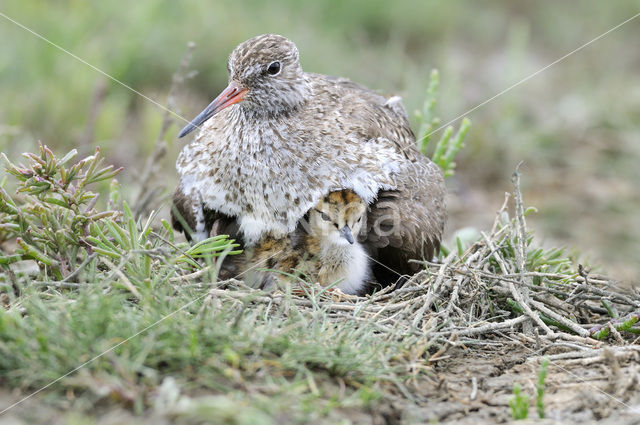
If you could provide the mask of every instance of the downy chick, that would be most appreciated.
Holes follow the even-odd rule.
[[[256,245],[247,252],[245,268],[249,273],[246,280],[251,286],[269,289],[278,284],[291,279],[291,275],[304,274],[324,287],[337,282],[336,287],[346,294],[363,294],[366,290],[366,284],[370,274],[370,267],[367,254],[357,238],[362,226],[368,208],[363,200],[351,190],[346,189],[329,193],[307,213],[307,219],[302,221],[295,232],[284,238],[263,237]],[[265,268],[275,271],[264,271]]]

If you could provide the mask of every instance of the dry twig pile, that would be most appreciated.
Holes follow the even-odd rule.
[[[600,275],[590,274],[581,264],[576,271],[569,260],[561,258],[562,250],[545,251],[531,247],[532,237],[526,232],[525,213],[519,187],[519,170],[514,176],[515,219],[508,215],[509,193],[498,214],[491,231],[463,252],[452,251],[441,263],[424,262],[424,270],[409,278],[401,288],[389,287],[366,298],[337,296],[329,290],[303,296],[279,293],[267,294],[245,288],[240,281],[227,282],[226,289],[212,289],[212,296],[258,303],[275,304],[290,302],[302,309],[326,308],[334,318],[372,322],[376,329],[390,336],[401,337],[411,336],[425,338],[430,346],[441,346],[441,352],[448,346],[481,344],[497,336],[512,341],[516,338],[531,348],[532,354],[545,354],[553,347],[562,347],[576,353],[601,346],[604,339],[622,347],[636,342],[640,329],[636,324],[640,316],[640,292]]]

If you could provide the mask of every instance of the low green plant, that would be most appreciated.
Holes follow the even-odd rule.
[[[527,230],[524,237],[525,253],[525,271],[548,273],[553,273],[575,275],[575,265],[572,257],[566,253],[566,249],[562,247],[546,249],[542,247],[536,247],[534,231]],[[503,232],[504,236],[500,237],[496,242],[501,257],[507,259],[515,259],[518,241],[517,236],[509,232]],[[498,230],[516,228],[517,222],[517,218],[509,218],[506,214],[499,218]],[[535,207],[528,207],[524,212],[525,217],[532,213],[537,211]],[[499,265],[494,256],[490,262],[495,269],[499,270]],[[533,277],[533,284],[541,284],[541,277]]]
[[[628,332],[634,334],[640,334],[640,328],[634,326],[640,321],[640,312],[636,311],[628,314],[623,317],[616,317],[605,324],[596,325],[590,330],[590,336],[595,339],[599,340],[603,340],[611,334],[611,330],[614,329],[620,332]],[[613,313],[615,311],[610,305],[610,309]],[[613,314],[617,314],[617,312]]]
[[[542,359],[540,370],[538,374],[537,392],[536,399],[536,404],[538,415],[541,420],[545,418],[544,400],[543,400],[545,389],[545,382],[549,363],[549,359],[546,357]]]
[[[443,133],[436,145],[431,156],[432,161],[439,165],[443,171],[445,177],[453,176],[456,164],[454,160],[456,156],[464,145],[464,141],[471,125],[471,121],[465,117],[462,121],[454,137],[453,134],[454,128],[450,125],[445,128]],[[419,123],[418,137],[417,141],[419,149],[423,154],[428,155],[431,136],[439,130],[440,120],[435,114],[435,108],[439,85],[439,72],[434,69],[430,75],[430,82],[427,90],[425,102],[421,111],[415,111],[415,115]]]
[[[148,286],[163,266],[172,265],[194,268],[202,267],[199,259],[205,262],[216,256],[238,253],[236,243],[225,235],[220,235],[191,246],[185,242],[175,245],[172,227],[162,219],[160,229],[154,229],[156,213],[152,213],[144,222],[137,221],[127,202],[122,201],[118,183],[113,177],[120,171],[112,166],[102,167],[103,159],[98,148],[95,154],[68,165],[78,154],[74,149],[59,159],[48,147],[40,144],[39,154],[25,153],[27,165],[15,165],[2,153],[8,175],[14,177],[18,195],[14,198],[0,186],[0,228],[2,240],[15,240],[17,247],[14,252],[0,254],[0,265],[6,266],[20,260],[35,260],[41,267],[43,279],[64,280],[96,259],[104,270],[116,265],[126,274],[128,289],[135,293],[138,286]],[[99,194],[90,190],[91,185],[111,179],[108,209],[100,210],[98,202]],[[167,269],[167,273],[176,273]]]
[[[509,401],[509,405],[511,409],[512,415],[513,420],[522,420],[528,418],[529,406],[529,397],[523,393],[520,384],[515,383],[513,389],[513,397]]]
[[[120,170],[112,166],[102,167],[103,159],[100,155],[100,150],[96,149],[95,154],[81,160],[70,166],[67,164],[77,156],[75,148],[60,159],[47,147],[40,143],[38,154],[30,153],[23,154],[28,161],[26,165],[16,165],[9,161],[5,154],[1,154],[7,172],[16,179],[18,199],[12,198],[4,188],[0,188],[0,228],[3,232],[3,240],[14,238],[18,246],[14,254],[0,256],[0,264],[7,264],[20,260],[33,259],[49,273],[57,278],[64,278],[69,274],[91,254],[92,249],[86,238],[90,235],[90,228],[105,229],[107,225],[117,222],[121,214],[114,210],[99,211],[96,207],[99,195],[89,190],[91,185],[114,177]]]
[[[515,383],[513,389],[513,395],[509,401],[509,405],[511,409],[512,417],[515,420],[522,420],[527,418],[529,413],[529,397],[523,393],[522,388],[519,383]],[[549,363],[549,359],[545,356],[542,360],[539,372],[538,373],[538,381],[536,387],[536,407],[539,418],[544,419],[545,418],[544,403],[545,382]]]

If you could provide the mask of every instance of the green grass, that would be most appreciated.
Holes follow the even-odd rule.
[[[90,405],[101,399],[129,406],[139,413],[154,408],[156,392],[167,377],[174,377],[180,393],[193,396],[204,393],[221,395],[233,408],[228,411],[229,416],[243,417],[240,406],[248,404],[254,406],[255,414],[273,417],[286,413],[301,420],[324,415],[333,408],[349,406],[364,408],[379,398],[384,386],[402,380],[405,367],[402,358],[412,340],[391,339],[354,320],[330,321],[326,310],[319,309],[310,314],[302,314],[295,306],[284,303],[280,306],[250,305],[250,299],[219,304],[207,297],[208,287],[195,288],[165,281],[141,299],[132,300],[129,293],[112,289],[108,282],[85,284],[78,291],[42,292],[40,288],[28,285],[21,288],[23,293],[13,309],[0,311],[0,366],[5,384],[27,392],[45,385],[116,345],[125,342],[58,383],[51,390],[60,398],[72,391],[79,397],[79,407]],[[346,392],[338,396],[337,384],[340,380],[346,383]]]
[[[515,420],[520,420],[527,419],[529,414],[529,397],[522,392],[522,388],[519,383],[515,383],[513,387],[513,395],[508,402],[511,409],[512,418]],[[545,388],[545,382],[547,375],[547,371],[549,364],[549,359],[545,357],[542,360],[538,374],[538,381],[536,385],[536,410],[539,418],[544,420],[545,416],[544,398]]]
[[[511,409],[512,415],[513,420],[522,420],[528,418],[529,404],[529,397],[522,393],[522,389],[519,383],[515,383],[513,387],[513,397],[509,401],[509,405]]]
[[[74,290],[43,288],[24,278],[18,280],[19,297],[14,298],[8,290],[10,310],[0,309],[0,368],[3,384],[27,394],[55,380],[88,361],[86,365],[48,389],[46,398],[53,407],[71,404],[74,411],[82,412],[99,402],[103,405],[119,405],[145,415],[158,409],[166,416],[201,420],[226,419],[228,423],[279,423],[275,418],[286,416],[295,424],[335,416],[340,408],[367,409],[392,387],[406,379],[411,349],[417,338],[377,332],[373,323],[368,323],[358,314],[337,321],[325,307],[302,311],[285,298],[280,305],[252,304],[252,295],[245,299],[213,298],[207,295],[215,283],[188,284],[170,281],[170,274],[154,282],[151,290],[143,284],[134,285],[141,297],[132,297],[132,291],[102,273],[87,280],[81,279]],[[166,406],[157,398],[169,379],[183,402]],[[135,277],[123,267],[120,271],[133,282]]]
[[[545,417],[544,395],[545,391],[545,382],[547,375],[547,371],[549,364],[549,359],[545,357],[541,363],[540,370],[538,374],[538,381],[536,387],[536,407],[539,419],[544,419]]]

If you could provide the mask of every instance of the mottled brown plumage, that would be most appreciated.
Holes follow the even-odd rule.
[[[327,193],[345,188],[354,190],[370,207],[363,242],[374,258],[385,265],[375,267],[376,278],[384,282],[394,281],[400,273],[412,273],[416,266],[406,262],[412,258],[430,258],[438,248],[445,220],[444,184],[441,170],[419,152],[404,109],[397,98],[387,99],[348,80],[303,72],[299,64],[297,47],[283,36],[267,34],[248,40],[235,49],[228,61],[229,87],[181,132],[181,137],[201,125],[196,140],[182,150],[177,162],[180,181],[174,197],[176,210],[183,217],[198,240],[208,236],[212,227],[223,227],[235,221],[239,232],[247,246],[252,246],[267,234],[280,240],[295,229],[299,220]],[[180,229],[180,221],[173,221]]]

